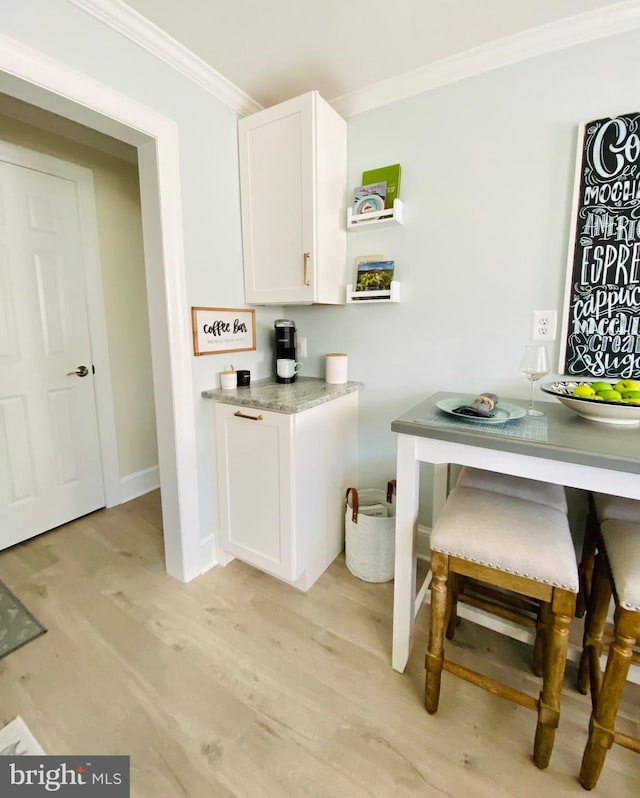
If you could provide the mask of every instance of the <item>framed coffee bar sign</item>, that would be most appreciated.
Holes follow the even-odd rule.
[[[587,123],[580,129],[565,299],[560,370],[568,376],[632,378],[640,375],[640,112],[632,112],[612,118],[604,118]]]
[[[192,307],[192,327],[194,351],[195,356],[230,352],[256,350],[255,310],[247,309]]]

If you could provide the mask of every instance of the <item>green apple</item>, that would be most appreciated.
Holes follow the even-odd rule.
[[[602,381],[598,381],[591,384],[591,386],[596,393],[607,390],[613,390],[613,385],[610,383]]]
[[[593,398],[596,393],[590,385],[586,384],[580,384],[572,392],[573,396],[585,398]]]
[[[627,399],[640,400],[640,390],[627,390],[621,392],[623,399]]]
[[[623,398],[623,401],[629,403],[636,404],[640,404],[640,396],[636,397],[631,397]]]
[[[601,399],[609,401],[620,401],[622,397],[619,391],[614,389],[612,390],[608,390],[602,391],[597,394]]]
[[[622,394],[626,391],[640,391],[640,384],[638,381],[631,379],[626,379],[618,381],[614,386],[614,390],[616,390]]]

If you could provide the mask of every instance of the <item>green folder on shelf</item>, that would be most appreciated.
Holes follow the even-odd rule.
[[[363,172],[361,184],[366,185],[387,181],[387,190],[385,202],[385,208],[393,208],[394,200],[399,197],[401,174],[401,164],[396,164]]]

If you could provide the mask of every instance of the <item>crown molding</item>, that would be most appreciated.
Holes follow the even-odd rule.
[[[241,115],[245,116],[261,110],[262,106],[207,64],[200,58],[163,31],[153,23],[120,0],[71,0],[71,2],[106,24],[173,68]]]
[[[335,110],[345,118],[437,88],[502,67],[557,51],[640,28],[640,0],[628,0],[596,11],[587,12],[512,35],[401,75],[372,84],[366,88],[337,97],[330,101]]]
[[[362,89],[335,98],[329,103],[345,118],[496,69],[557,51],[640,28],[640,0],[627,0],[601,9],[583,13],[506,37],[386,80],[380,81]],[[131,40],[191,80],[243,117],[261,110],[262,106],[197,56],[121,0],[70,0],[75,4]]]

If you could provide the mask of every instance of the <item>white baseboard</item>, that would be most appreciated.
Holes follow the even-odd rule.
[[[159,466],[155,466],[127,475],[120,479],[120,493],[121,503],[124,503],[154,490],[160,487]]]
[[[216,566],[220,564],[224,565],[225,563],[220,561],[216,545],[215,539],[213,534],[209,534],[201,540],[200,547],[200,556],[199,561],[201,565],[201,569],[200,574],[204,573]]]

